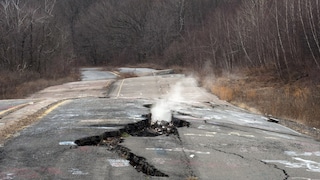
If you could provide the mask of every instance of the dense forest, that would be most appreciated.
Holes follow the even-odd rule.
[[[315,80],[319,79],[320,63],[320,0],[0,0],[0,93],[4,94],[13,84],[6,83],[15,81],[19,83],[38,78],[56,78],[67,76],[74,67],[86,65],[100,65],[111,66],[143,63],[158,64],[164,67],[177,66],[186,67],[202,73],[213,72],[232,71],[239,68],[263,68],[272,70],[284,81],[308,76]]]

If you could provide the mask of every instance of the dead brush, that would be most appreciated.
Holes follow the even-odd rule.
[[[194,176],[190,176],[185,179],[187,180],[198,180],[199,178]]]
[[[25,97],[29,95],[47,87],[64,83],[78,80],[80,76],[76,73],[71,73],[69,76],[57,79],[47,79],[39,78],[39,77],[36,73],[32,72],[27,72],[19,73],[7,71],[8,72],[4,72],[0,73],[0,99],[4,99],[21,98]]]
[[[210,88],[211,92],[215,94],[220,98],[236,105],[240,105],[248,110],[257,109],[253,112],[261,112],[261,113],[285,119],[289,119],[313,127],[320,128],[320,92],[318,87],[308,87],[297,84],[284,85],[280,86],[275,86],[274,82],[269,83],[267,82],[260,82],[259,79],[247,81],[247,79],[244,84],[243,81],[221,78],[218,79]]]
[[[232,88],[225,86],[214,86],[211,88],[211,92],[212,92],[218,96],[222,99],[228,101],[228,102],[233,100],[234,98],[234,90]]]
[[[131,73],[119,73],[119,76],[124,79],[126,78],[130,78],[137,77],[139,76],[134,73],[130,72]]]

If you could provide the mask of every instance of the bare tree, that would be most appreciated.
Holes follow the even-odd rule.
[[[303,19],[302,4],[301,0],[299,0],[298,7],[299,11],[299,15],[302,26],[303,31],[304,35],[306,41],[311,54],[314,61],[318,69],[320,69],[320,66],[315,56],[313,49],[312,49],[309,36],[308,37],[307,32],[304,17]]]

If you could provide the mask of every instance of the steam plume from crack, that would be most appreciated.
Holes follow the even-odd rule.
[[[155,105],[153,105],[151,109],[152,117],[152,123],[154,123],[158,121],[164,121],[171,122],[172,115],[172,111],[177,111],[181,109],[184,103],[188,102],[188,98],[186,96],[186,88],[189,87],[197,87],[197,81],[193,78],[189,77],[191,78],[185,78],[181,81],[177,82],[174,86],[171,87],[168,94],[164,96],[164,98],[157,101]]]

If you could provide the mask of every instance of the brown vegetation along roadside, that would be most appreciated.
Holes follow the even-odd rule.
[[[0,72],[0,99],[3,99],[22,98],[50,86],[66,83],[67,82],[79,80],[80,77],[79,72],[74,71],[76,72],[71,73],[65,77],[53,78],[41,78],[39,77],[35,74],[31,72],[27,72],[21,73],[12,72],[6,71],[8,72]]]
[[[280,123],[305,133],[308,128],[302,126],[314,127],[320,129],[320,89],[319,85],[310,83],[313,82],[307,77],[302,78],[288,83],[284,83],[271,73],[266,70],[261,70],[260,68],[259,73],[254,71],[243,73],[224,75],[216,78],[208,87],[211,91],[222,99],[253,112],[275,117],[285,120],[292,120]],[[320,139],[319,131],[315,133],[318,137]]]

